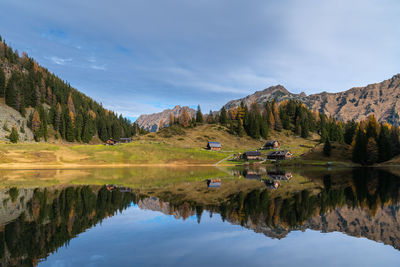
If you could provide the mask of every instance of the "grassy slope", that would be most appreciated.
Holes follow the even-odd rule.
[[[295,162],[294,160],[293,164],[299,163],[301,165],[302,163],[309,164],[317,165],[321,164],[325,165],[327,161],[328,162],[332,162],[332,164],[336,164],[352,166],[357,164],[353,163],[351,159],[352,157],[350,148],[348,144],[333,143],[332,146],[331,156],[328,157],[323,154],[323,148],[324,144],[318,144],[317,146],[306,153],[301,157],[301,161]]]
[[[115,146],[93,145],[84,145],[33,143],[9,144],[0,144],[0,168],[44,168],[49,166],[57,168],[66,167],[92,166],[101,165],[105,166],[116,165],[144,165],[148,164],[191,165],[209,165],[214,164],[234,153],[260,148],[264,144],[264,140],[256,140],[249,137],[238,137],[229,134],[226,128],[219,125],[202,125],[192,129],[183,129],[176,127],[165,129],[158,133],[151,133],[136,139],[132,143]],[[282,149],[288,149],[293,152],[296,157],[308,151],[317,144],[316,137],[308,139],[293,136],[284,131],[278,133],[273,131],[269,138],[280,140]],[[220,152],[206,151],[204,148],[209,140],[221,142],[224,150]]]

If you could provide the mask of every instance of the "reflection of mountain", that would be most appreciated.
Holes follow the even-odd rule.
[[[0,266],[35,266],[40,258],[46,258],[51,252],[68,243],[68,241],[104,219],[127,207],[136,198],[130,193],[123,193],[117,190],[111,192],[104,188],[85,186],[81,187],[70,187],[62,189],[24,189],[18,190],[13,188],[7,192],[0,192],[0,197],[3,205],[0,209],[1,220],[0,229]]]
[[[339,186],[332,186],[332,181],[329,175],[322,177],[324,188],[318,193],[313,194],[307,190],[295,193],[287,197],[273,196],[269,190],[254,190],[247,194],[240,193],[231,195],[229,201],[220,204],[201,207],[195,203],[187,201],[183,201],[174,205],[169,204],[167,199],[160,200],[154,197],[141,202],[140,208],[160,211],[166,214],[172,214],[177,218],[184,218],[196,214],[200,222],[202,209],[221,214],[222,219],[228,221],[233,224],[240,225],[273,238],[284,238],[290,231],[310,229],[326,232],[338,231],[352,236],[361,237],[391,245],[396,249],[400,249],[400,207],[399,194],[400,184],[399,177],[383,171],[354,170],[353,178]]]

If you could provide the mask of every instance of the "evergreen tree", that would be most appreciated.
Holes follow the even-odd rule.
[[[372,137],[371,136],[368,140],[366,149],[367,155],[366,164],[371,165],[377,162],[378,158],[378,147],[376,142],[374,138]]]
[[[201,111],[200,105],[198,105],[196,116],[196,122],[199,123],[203,123],[204,119],[203,121],[203,115]]]
[[[9,138],[12,143],[17,143],[19,139],[18,131],[16,127],[12,127],[11,134],[10,132]]]
[[[237,131],[237,135],[240,137],[242,137],[246,134],[245,129],[244,129],[241,121],[238,121]]]
[[[352,158],[354,162],[362,164],[366,164],[367,160],[367,144],[368,140],[364,131],[360,126],[359,128],[356,135],[354,147],[353,146]]]
[[[223,106],[220,112],[220,117],[219,121],[222,125],[226,125],[227,121],[227,115],[226,111],[224,107]]]
[[[6,79],[5,74],[3,70],[4,69],[0,69],[0,97],[4,97],[5,95],[6,83]]]
[[[378,160],[379,162],[383,162],[388,160],[392,157],[391,144],[391,138],[388,126],[382,123],[378,139],[378,149],[379,153]]]
[[[211,109],[207,117],[207,122],[208,124],[212,124],[215,123],[214,117],[212,112]]]
[[[354,136],[356,132],[357,127],[357,123],[353,120],[348,122],[345,125],[344,137],[344,141],[345,143],[350,145],[352,143]]]
[[[400,154],[400,139],[399,128],[395,126],[392,126],[390,130],[391,142],[392,157],[396,156]]]
[[[74,142],[75,140],[74,120],[74,119],[72,111],[70,111],[68,115],[67,115],[65,119],[66,119],[66,123],[65,136],[67,141],[70,142]]]
[[[325,141],[324,145],[323,150],[324,155],[328,157],[331,156],[331,151],[332,149],[331,144],[328,138]]]

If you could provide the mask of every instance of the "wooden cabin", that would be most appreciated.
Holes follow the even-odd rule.
[[[248,151],[243,154],[243,158],[247,160],[260,160],[261,158],[261,152],[257,151]]]
[[[276,140],[270,140],[266,142],[263,148],[264,150],[273,149],[279,149],[280,147],[280,143]]]
[[[272,151],[268,153],[267,158],[267,159],[272,160],[284,160],[291,159],[292,157],[292,153],[290,151],[286,150],[282,150],[278,151]]]
[[[207,147],[208,150],[212,150],[219,151],[222,149],[222,146],[220,142],[208,142]]]
[[[119,142],[117,140],[113,139],[109,138],[111,139],[106,140],[106,143],[104,144],[109,145],[115,145]]]
[[[132,142],[132,138],[130,137],[128,138],[120,138],[120,143],[131,143]]]

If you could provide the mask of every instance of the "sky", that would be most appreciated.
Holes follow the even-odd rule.
[[[68,0],[0,0],[0,34],[7,43],[20,52],[25,51],[42,65],[79,90],[101,103],[106,107],[133,119],[142,114],[154,113],[176,105],[201,106],[203,112],[218,110],[229,100],[240,98],[273,85],[281,84],[294,93],[336,92],[385,80],[400,72],[400,0],[303,0],[299,1],[289,0],[272,1],[262,0],[199,0],[195,1],[179,0]]]

